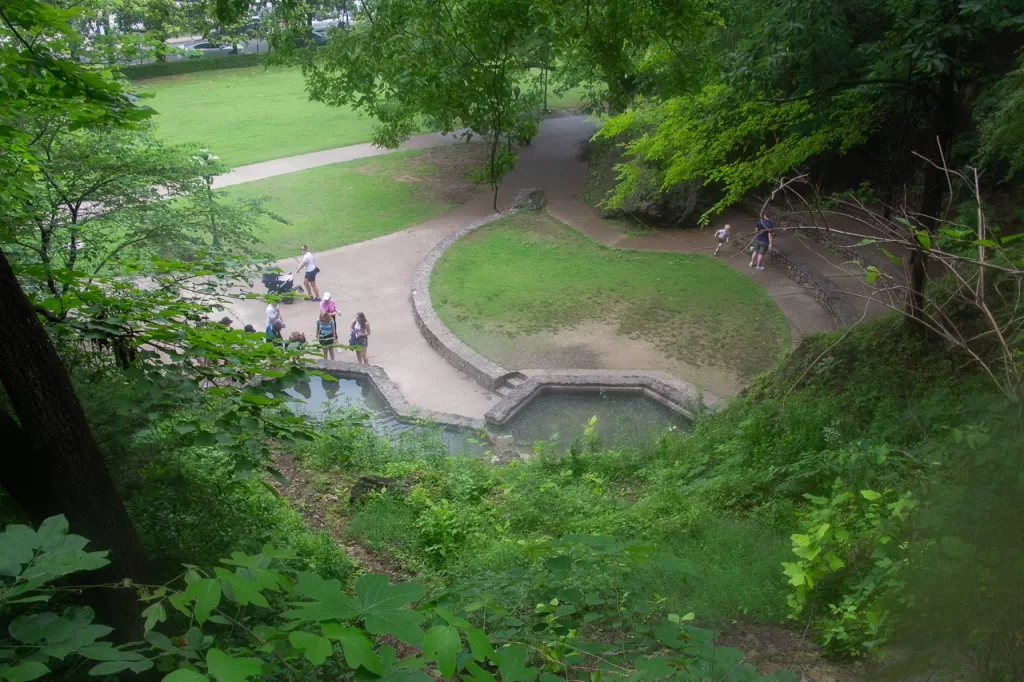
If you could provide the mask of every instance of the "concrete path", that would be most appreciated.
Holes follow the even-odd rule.
[[[233,185],[249,182],[321,166],[391,153],[397,151],[431,148],[450,144],[460,141],[453,135],[444,135],[437,133],[429,133],[411,137],[396,150],[379,147],[371,143],[364,143],[314,152],[242,166],[233,169],[228,173],[215,178],[213,187],[218,189]]]

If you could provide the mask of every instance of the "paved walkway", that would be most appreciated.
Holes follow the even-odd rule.
[[[245,183],[294,172],[331,164],[386,154],[395,151],[422,149],[447,145],[460,141],[453,135],[444,135],[437,133],[430,133],[410,137],[398,150],[393,150],[367,143],[358,144],[288,157],[237,167],[226,174],[215,178],[214,187],[218,189],[237,184]]]
[[[415,268],[435,243],[466,225],[493,212],[491,193],[485,191],[448,214],[382,237],[315,254],[321,272],[318,279],[321,292],[330,291],[339,308],[339,334],[347,341],[347,330],[356,311],[365,312],[373,328],[368,350],[369,362],[382,366],[414,406],[479,418],[502,397],[483,388],[454,369],[428,346],[415,324],[409,289]],[[633,249],[693,252],[713,247],[713,229],[691,233],[628,237],[608,227],[589,206],[577,200],[587,173],[586,163],[579,160],[581,147],[593,133],[596,124],[582,117],[547,118],[530,146],[522,150],[516,167],[499,188],[499,209],[516,190],[527,187],[544,188],[552,215],[607,245]],[[722,250],[723,259],[739,271],[757,280],[780,305],[790,322],[795,341],[807,333],[833,328],[828,318],[807,292],[776,271],[754,272],[746,268],[745,254]],[[241,167],[216,182],[218,187],[284,174],[321,165],[386,153],[371,145],[356,145]],[[312,338],[318,304],[300,300],[280,308],[290,331],[301,331]],[[265,304],[252,300],[239,302],[232,311],[237,322],[263,329]],[[454,139],[436,134],[412,137],[405,148],[424,148],[451,143]],[[726,213],[719,220],[737,225],[753,224],[750,215]],[[278,261],[283,270],[294,270],[298,258]],[[340,359],[355,360],[352,352],[340,352]],[[258,282],[252,291],[264,293]]]

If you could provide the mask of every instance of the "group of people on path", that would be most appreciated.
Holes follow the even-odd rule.
[[[772,249],[772,238],[774,225],[767,215],[762,215],[761,219],[756,223],[754,240],[751,246],[751,259],[748,267],[761,271],[765,269],[763,265],[763,257]],[[731,227],[728,223],[723,227],[715,232],[718,243],[713,255],[717,256],[723,245],[728,241]]]
[[[304,279],[312,301],[319,303],[314,335],[323,352],[324,359],[335,360],[335,348],[339,343],[338,325],[336,319],[337,309],[336,302],[328,291],[321,296],[316,281],[316,276],[319,271],[312,254],[305,245],[301,246],[302,259],[294,274],[305,269]],[[360,364],[369,364],[367,357],[368,338],[371,332],[370,324],[363,312],[357,312],[350,326],[348,345],[355,350],[357,359]],[[266,334],[268,341],[283,342],[282,331],[286,326],[277,305],[271,301],[266,308]],[[293,332],[291,340],[305,341],[305,336],[298,332]]]

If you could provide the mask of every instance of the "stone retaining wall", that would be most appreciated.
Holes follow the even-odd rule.
[[[488,360],[455,337],[437,316],[430,297],[430,279],[434,266],[446,250],[458,239],[512,212],[495,213],[473,223],[444,239],[435,245],[417,268],[413,280],[411,296],[417,325],[430,346],[451,365],[487,389],[494,391],[503,383],[510,371]]]
[[[814,299],[828,315],[835,326],[845,326],[855,323],[859,318],[849,298],[837,284],[801,257],[788,255],[773,246],[767,256],[768,264],[777,267],[791,280],[800,286],[810,288]],[[733,240],[734,249],[743,250],[746,245],[740,240]]]
[[[316,365],[319,370],[336,374],[362,377],[371,381],[399,421],[412,422],[423,420],[434,422],[444,426],[480,430],[485,428],[484,420],[448,413],[437,412],[415,408],[408,403],[401,391],[388,376],[384,370],[379,366],[340,361],[318,360]]]
[[[806,234],[826,248],[837,252],[850,261],[857,261],[863,269],[873,267],[892,280],[893,291],[888,292],[895,303],[905,303],[907,296],[907,282],[905,272],[886,258],[876,259],[866,251],[873,246],[869,244],[857,246],[853,237],[836,233],[820,226],[807,224],[807,217],[799,213],[787,212],[776,213],[775,223],[780,227],[794,228],[801,233]]]
[[[825,311],[836,326],[848,326],[857,322],[859,318],[854,307],[847,296],[836,283],[798,256],[788,256],[776,248],[769,250],[769,263],[785,272],[786,276],[801,286],[809,286],[815,300]]]
[[[611,390],[620,391],[635,390],[664,405],[692,421],[705,409],[715,406],[720,400],[714,394],[703,392],[691,384],[666,373],[657,371],[607,370],[523,370],[529,376],[524,382],[511,391],[507,397],[486,413],[485,420],[489,425],[503,426],[536,397],[550,390]]]

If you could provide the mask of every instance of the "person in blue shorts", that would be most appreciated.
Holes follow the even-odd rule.
[[[752,252],[751,260],[748,267],[754,268],[757,262],[756,269],[760,271],[765,270],[762,263],[764,255],[771,249],[772,243],[773,223],[766,215],[762,215],[761,219],[756,223],[756,232]]]

